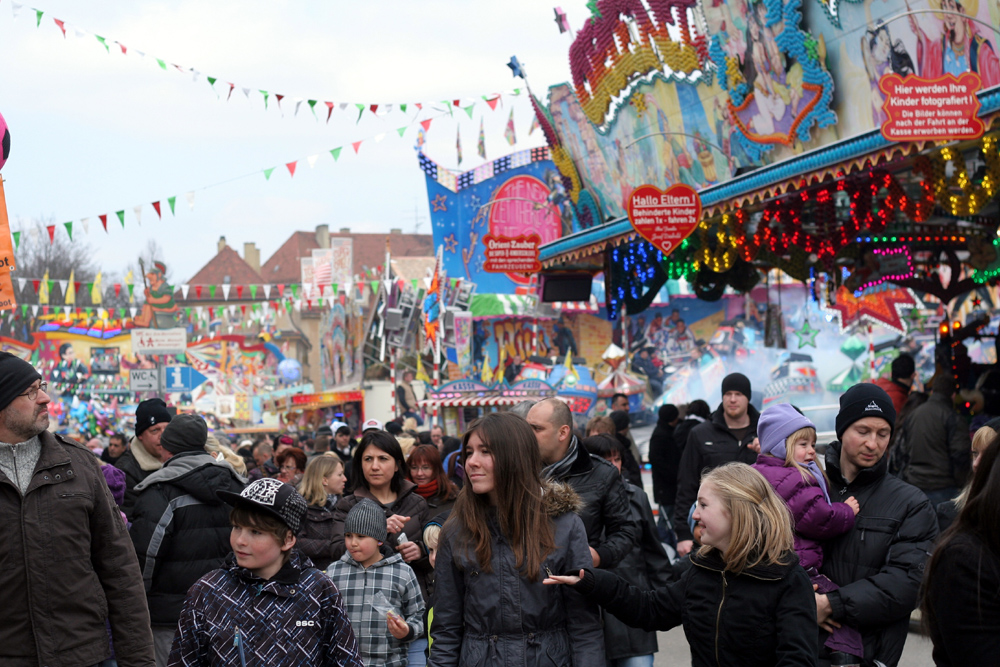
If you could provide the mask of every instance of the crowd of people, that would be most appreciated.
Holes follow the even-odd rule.
[[[649,446],[654,502],[646,496],[623,397],[613,398],[611,417],[595,418],[579,433],[567,404],[555,397],[484,415],[459,438],[445,436],[438,425],[419,432],[412,422],[367,420],[356,433],[345,423],[324,424],[318,431],[233,442],[209,429],[204,419],[151,398],[137,405],[134,438],[112,433],[102,454],[49,431],[47,380],[25,360],[0,352],[0,511],[8,528],[0,545],[0,584],[10,597],[0,624],[0,664],[14,665],[183,667],[201,665],[455,666],[496,664],[589,667],[650,667],[658,649],[656,632],[683,625],[694,665],[898,665],[917,605],[939,665],[991,664],[1000,636],[1000,420],[988,422],[973,432],[952,407],[950,384],[936,377],[926,398],[905,354],[893,364],[892,395],[875,383],[856,384],[841,396],[834,441],[819,455],[815,425],[791,404],[777,404],[759,412],[750,404],[751,381],[736,372],[723,379],[714,413],[706,400],[662,407]]]

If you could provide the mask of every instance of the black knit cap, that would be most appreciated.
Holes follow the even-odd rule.
[[[193,451],[204,451],[208,433],[207,424],[201,416],[194,414],[182,414],[171,420],[161,435],[160,444],[162,448],[174,454]]]
[[[721,392],[723,396],[730,391],[736,391],[741,393],[749,399],[752,397],[751,381],[744,375],[740,373],[731,373],[723,379],[721,387]]]
[[[896,413],[891,399],[885,391],[873,383],[859,383],[847,390],[840,398],[840,410],[836,418],[836,434],[838,439],[842,439],[843,434],[850,425],[862,419],[869,417],[877,417],[886,421],[893,430],[896,420]]]
[[[23,393],[35,382],[41,380],[41,376],[32,365],[13,354],[6,352],[0,352],[0,410],[4,409],[16,398]]]
[[[148,428],[158,423],[169,423],[171,420],[171,416],[164,401],[158,398],[151,398],[143,401],[139,403],[136,409],[136,416],[135,433],[137,437]]]

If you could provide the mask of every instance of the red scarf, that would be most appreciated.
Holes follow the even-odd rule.
[[[438,491],[438,481],[436,478],[432,481],[424,485],[417,485],[415,491],[419,495],[425,499],[431,498],[437,495]]]

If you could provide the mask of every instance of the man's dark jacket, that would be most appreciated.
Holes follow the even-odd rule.
[[[852,483],[846,483],[841,471],[841,443],[835,442],[828,447],[825,458],[831,501],[842,502],[852,495],[858,501],[861,509],[852,528],[846,533],[825,543],[822,573],[839,585],[839,589],[828,594],[834,621],[854,626],[861,631],[865,653],[863,665],[870,666],[877,660],[888,667],[898,664],[907,638],[910,614],[916,606],[925,565],[938,531],[936,515],[927,497],[916,488],[887,473],[888,457],[884,456],[874,467],[861,470]]]
[[[676,445],[674,438],[675,428],[667,423],[658,422],[650,437],[648,458],[652,469],[653,491],[654,502],[663,506],[672,506],[676,497],[677,487],[677,478],[682,449]]]
[[[582,445],[578,444],[577,455],[569,471],[557,480],[569,484],[585,503],[579,514],[585,527],[589,544],[600,555],[600,568],[609,568],[618,564],[638,544],[639,528],[632,518],[628,497],[622,479],[616,468],[602,458],[590,454]]]
[[[735,461],[752,464],[756,461],[757,453],[748,447],[756,436],[759,413],[753,405],[748,405],[749,426],[742,440],[738,440],[725,423],[724,408],[720,405],[708,420],[692,429],[689,435],[682,454],[678,474],[674,516],[674,530],[678,541],[693,539],[688,523],[688,516],[691,506],[696,500],[702,474],[720,465]]]
[[[178,453],[166,461],[162,469],[150,475],[136,487],[138,496],[133,513],[131,533],[141,570],[152,623],[156,625],[175,625],[178,621],[188,589],[205,574],[223,566],[225,558],[230,551],[230,507],[217,498],[216,492],[221,490],[238,493],[244,489],[244,482],[228,463],[220,462],[204,451]]]
[[[127,529],[93,453],[77,443],[45,431],[40,434],[41,450],[31,481],[23,497],[13,482],[0,472],[0,591],[4,597],[0,637],[0,665],[7,667],[94,665],[111,656],[106,622],[110,621],[118,664],[124,667],[153,667],[153,642],[139,570]]]

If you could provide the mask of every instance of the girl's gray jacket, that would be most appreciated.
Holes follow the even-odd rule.
[[[456,542],[461,530],[456,520],[447,522],[440,539],[435,572],[434,616],[430,629],[432,640],[429,664],[433,667],[480,666],[491,665],[541,667],[606,667],[603,634],[598,607],[567,586],[542,585],[546,570],[554,574],[572,573],[593,564],[583,524],[577,513],[582,505],[578,495],[566,484],[546,482],[544,497],[547,511],[553,522],[556,549],[545,561],[534,583],[527,580],[518,569],[513,551],[495,524],[490,524],[493,535],[491,571],[485,573],[475,560],[474,548],[467,549]]]

